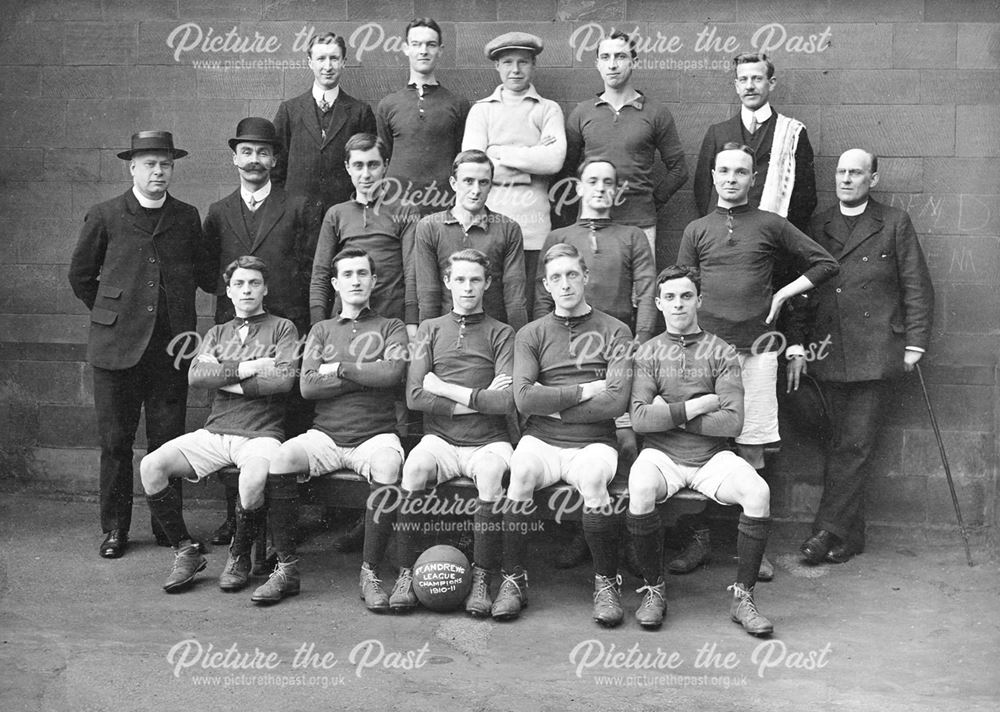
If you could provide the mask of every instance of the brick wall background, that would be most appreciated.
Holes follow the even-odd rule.
[[[935,337],[925,366],[967,522],[995,545],[997,525],[997,354],[1000,329],[1000,189],[1000,2],[993,0],[806,1],[676,0],[4,0],[0,32],[0,432],[0,481],[84,494],[96,491],[97,455],[90,372],[83,360],[88,316],[67,285],[66,266],[87,207],[127,189],[128,169],[115,155],[139,128],[167,128],[192,155],[178,163],[171,192],[203,211],[237,183],[225,141],[243,115],[273,116],[280,100],[305,92],[312,80],[301,50],[312,29],[335,31],[351,39],[344,89],[373,104],[406,81],[406,61],[399,50],[404,23],[415,15],[436,17],[444,31],[445,52],[439,79],[471,100],[490,93],[497,77],[480,53],[486,40],[504,31],[523,28],[545,39],[537,87],[567,110],[601,88],[590,42],[614,28],[640,32],[643,67],[636,72],[636,87],[671,106],[692,168],[706,126],[731,116],[737,105],[725,61],[738,51],[765,49],[779,65],[773,105],[805,122],[815,149],[821,209],[834,202],[833,172],[839,152],[859,144],[881,155],[880,199],[910,211],[928,258],[937,291]],[[869,497],[869,521],[898,531],[953,532],[954,518],[940,460],[915,381],[902,383]],[[822,485],[812,445],[785,426],[786,443],[771,481],[775,516],[795,522],[810,522]],[[681,230],[696,215],[689,184],[662,211],[660,229],[668,236],[660,261],[672,259]],[[189,418],[192,428],[204,418],[204,399],[193,393]],[[199,307],[206,329],[212,301],[201,293]]]

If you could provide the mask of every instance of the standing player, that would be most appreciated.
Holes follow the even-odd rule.
[[[256,532],[261,523],[268,468],[283,439],[286,396],[294,386],[298,334],[292,322],[265,312],[262,303],[268,291],[268,266],[256,256],[241,256],[227,266],[223,276],[236,317],[225,323],[213,326],[206,335],[188,374],[191,387],[210,389],[214,392],[211,411],[203,428],[174,439],[146,455],[141,462],[140,470],[149,508],[176,550],[174,566],[163,588],[169,593],[182,591],[192,583],[195,575],[207,565],[199,544],[191,539],[184,523],[181,500],[167,482],[173,476],[198,481],[224,467],[235,464],[240,470],[236,525],[225,568],[218,582],[223,591],[238,591],[247,585],[251,569],[250,550]]]
[[[774,348],[780,341],[767,331],[788,299],[823,283],[838,273],[837,260],[782,217],[748,205],[749,192],[754,183],[753,154],[746,146],[727,143],[717,155],[713,174],[719,198],[716,210],[686,226],[676,262],[700,269],[705,299],[698,319],[705,328],[737,348],[745,394],[744,425],[736,440],[739,454],[757,470],[764,468],[763,445],[778,441],[777,396],[778,351]],[[695,530],[695,540],[667,567],[673,573],[686,573],[711,560],[708,527],[702,522]],[[805,272],[775,292],[772,288],[775,261],[784,255],[807,266]]]
[[[515,221],[506,216],[491,211],[486,205],[493,181],[493,165],[486,154],[477,150],[460,152],[453,163],[451,183],[456,195],[454,208],[424,217],[417,225],[414,256],[420,322],[447,313],[451,308],[451,296],[443,287],[442,276],[452,253],[467,248],[477,249],[486,255],[491,266],[490,284],[484,295],[483,306],[485,313],[517,330],[528,321],[525,298],[525,274],[521,229]]]
[[[502,495],[502,477],[507,471],[512,451],[504,416],[513,411],[513,328],[484,314],[482,300],[490,281],[488,260],[483,253],[470,249],[451,254],[444,278],[454,305],[450,313],[424,322],[417,333],[407,379],[407,402],[411,409],[424,411],[424,436],[403,465],[402,486],[410,511],[422,512],[430,495],[425,488],[464,475],[475,481],[479,493],[474,516],[474,560],[472,589],[466,602],[466,611],[479,618],[491,615],[490,579],[500,571],[502,551],[502,511],[499,506]],[[426,523],[422,516],[399,514],[399,575],[389,603],[396,611],[412,609],[416,603],[412,583],[412,568],[419,553],[421,537],[416,533],[414,525]]]
[[[438,23],[431,18],[417,18],[406,25],[404,52],[409,62],[409,78],[406,87],[384,97],[378,104],[376,115],[379,137],[387,147],[392,162],[386,174],[400,198],[423,215],[442,210],[452,203],[453,192],[448,181],[453,159],[460,151],[469,102],[454,94],[438,82],[435,71],[443,51],[443,38]]]
[[[622,31],[616,31],[599,43],[595,63],[605,86],[600,94],[577,105],[566,120],[567,150],[564,171],[571,174],[583,160],[600,156],[614,162],[623,188],[622,201],[614,207],[613,216],[617,223],[642,227],[655,260],[656,253],[657,207],[665,203],[687,181],[688,171],[674,119],[665,105],[651,101],[633,86],[632,78],[637,56],[635,40]],[[656,186],[653,170],[657,151],[666,173],[662,186]]]
[[[636,355],[631,401],[633,429],[645,435],[644,446],[630,472],[627,528],[632,537],[644,582],[644,597],[635,617],[642,627],[659,628],[666,612],[665,585],[662,574],[663,535],[656,505],[672,496],[680,489],[689,486],[721,504],[739,504],[743,509],[739,522],[737,548],[740,556],[730,611],[731,618],[753,635],[767,635],[774,626],[756,610],[753,593],[770,526],[769,491],[767,484],[748,463],[727,448],[729,439],[739,434],[743,419],[743,387],[735,348],[700,328],[697,315],[702,301],[699,275],[691,268],[672,266],[662,271],[656,280],[656,304],[666,320],[666,332],[646,344]]]
[[[272,461],[267,481],[271,529],[278,559],[277,566],[268,581],[256,589],[251,599],[258,603],[274,603],[299,592],[300,577],[294,539],[298,513],[297,482],[347,467],[370,480],[372,492],[398,481],[404,453],[396,430],[395,395],[405,373],[407,342],[405,326],[397,319],[384,318],[369,307],[369,300],[376,281],[375,264],[364,251],[349,247],[333,258],[333,285],[343,305],[339,314],[314,326],[306,343],[300,384],[303,397],[317,401],[313,427],[305,433],[284,443]],[[382,560],[392,528],[392,512],[376,513],[371,496],[366,511],[363,561],[360,578],[361,595],[369,609],[378,612],[389,610],[388,598],[375,571]]]
[[[618,460],[614,419],[626,411],[631,384],[630,331],[625,324],[591,307],[585,299],[588,269],[578,250],[569,244],[556,244],[544,256],[545,286],[555,301],[555,311],[525,326],[516,336],[514,364],[514,398],[518,411],[528,417],[527,429],[510,461],[511,474],[504,517],[503,581],[492,608],[493,617],[502,620],[516,618],[527,603],[527,574],[525,570],[528,529],[533,519],[533,492],[563,480],[574,486],[583,499],[583,530],[594,561],[594,618],[603,625],[614,626],[622,621],[618,568],[620,517],[612,511],[608,486],[616,472]]]

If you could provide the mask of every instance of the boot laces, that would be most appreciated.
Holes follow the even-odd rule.
[[[636,594],[644,594],[640,608],[651,608],[664,600],[665,587],[665,583],[655,584],[648,584],[636,589]]]
[[[622,579],[620,574],[612,578],[597,574],[597,578],[601,586],[595,592],[593,597],[595,604],[599,602],[610,604],[616,603],[620,599],[619,589]]]

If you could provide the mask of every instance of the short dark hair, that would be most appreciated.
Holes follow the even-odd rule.
[[[451,175],[456,177],[459,166],[465,163],[472,163],[485,164],[489,166],[491,178],[494,174],[494,167],[492,161],[485,152],[477,149],[468,149],[457,154],[453,162]]]
[[[311,51],[315,44],[335,44],[341,49],[341,58],[346,60],[347,51],[345,38],[333,32],[324,32],[326,33],[316,34],[311,37],[307,46],[307,57],[311,58]]]
[[[376,267],[374,261],[368,252],[362,249],[355,247],[347,247],[335,255],[331,262],[331,276],[336,279],[339,274],[338,268],[339,263],[347,259],[358,258],[364,258],[368,260],[372,275],[376,275]]]
[[[701,279],[700,272],[695,268],[685,265],[675,265],[664,268],[658,275],[656,279],[654,293],[656,297],[660,297],[660,288],[664,282],[676,279],[687,278],[695,284],[697,294],[701,295]]]
[[[439,25],[434,19],[427,17],[413,18],[407,25],[404,32],[404,40],[408,41],[408,35],[410,30],[417,27],[426,27],[436,32],[438,37],[438,42],[442,43],[442,33]]]
[[[389,149],[383,140],[374,134],[368,133],[356,133],[349,138],[345,144],[344,148],[345,164],[349,163],[351,151],[367,151],[373,148],[377,148],[383,161],[388,161],[389,157]]]
[[[566,257],[578,260],[582,270],[587,273],[589,269],[583,256],[576,247],[568,243],[556,243],[549,248],[546,252],[543,259],[543,265],[546,266],[551,262],[559,258]]]
[[[766,64],[767,70],[767,79],[773,78],[775,71],[775,66],[771,59],[764,53],[742,53],[733,58],[734,70],[734,76],[739,65],[750,63],[757,63],[762,62]]]
[[[245,255],[239,257],[227,265],[223,273],[224,282],[228,285],[232,277],[236,270],[241,268],[260,272],[264,283],[267,284],[269,275],[269,269],[267,265],[263,260],[255,256]]]
[[[489,278],[491,266],[490,261],[487,255],[479,250],[471,248],[467,248],[453,253],[448,257],[448,262],[444,269],[443,275],[446,279],[450,277],[452,265],[457,262],[462,261],[477,264],[483,267],[486,277]]]
[[[618,170],[616,165],[611,159],[598,156],[594,157],[588,158],[581,162],[577,170],[576,175],[578,179],[582,179],[583,174],[586,168],[595,163],[605,163],[610,165],[614,169],[616,182],[618,177]]]
[[[745,145],[737,142],[730,141],[723,144],[723,146],[717,151],[713,160],[713,168],[717,162],[717,156],[723,152],[735,150],[743,152],[751,157],[751,164],[754,165],[754,154],[752,149]]]
[[[631,58],[633,61],[637,59],[638,54],[635,38],[621,30],[615,30],[609,35],[600,40],[597,47],[596,52],[599,56],[600,50],[600,44],[606,41],[620,39],[625,41],[629,46]]]

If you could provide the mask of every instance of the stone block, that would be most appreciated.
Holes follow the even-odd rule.
[[[957,59],[957,28],[955,24],[942,24],[901,22],[893,25],[892,51],[893,67],[903,69],[933,69],[937,70],[955,68]]]
[[[561,8],[565,3],[560,0],[497,0],[497,19],[502,20],[514,18],[524,21],[546,21],[561,20],[557,8]],[[570,4],[579,4],[570,0]]]
[[[957,28],[957,67],[962,68],[1000,68],[1000,24],[959,24]]]
[[[438,73],[440,81],[447,86],[449,90],[473,102],[490,94],[499,83],[496,71],[483,60],[482,67],[463,69],[455,69],[443,70]],[[553,71],[543,66],[539,73],[541,75]]]
[[[927,236],[921,241],[933,282],[937,285],[947,284],[952,287],[960,290],[959,299],[964,288],[954,285],[977,284],[988,287],[995,286],[1000,278],[1000,259],[996,238],[957,236]]]
[[[8,381],[0,381],[0,444],[0,452],[12,449],[34,447],[38,441],[39,423],[38,406],[34,399],[19,384]]]
[[[6,227],[12,238],[11,242],[16,248],[16,261],[31,264],[68,264],[82,224],[82,214],[81,220],[47,217],[22,213],[18,218],[9,220]]]
[[[40,78],[42,70],[40,67],[0,67],[0,95],[9,100],[14,99],[34,98],[40,96]]]
[[[31,484],[46,487],[58,491],[76,494],[96,495],[98,488],[99,458],[100,454],[98,448],[60,448],[40,447],[33,450]]]
[[[949,334],[972,333],[1000,333],[1000,297],[995,284],[987,285],[963,284],[961,285],[946,285],[942,290],[948,317],[947,330]]]
[[[869,70],[846,70],[833,73],[839,81],[839,89],[836,100],[841,104],[919,104],[923,95],[919,91],[924,73],[913,70],[871,69]],[[819,94],[810,102],[805,101],[801,102],[822,104],[831,103]]]
[[[86,402],[86,392],[83,382],[83,365],[52,362],[0,362],[0,381],[12,380],[18,384],[28,396],[40,404],[82,404]]]
[[[68,193],[72,199],[72,214],[79,217],[81,227],[84,218],[89,208],[94,205],[120,195],[124,193],[128,186],[117,183],[78,182],[70,184],[70,189]],[[171,185],[171,193],[173,192]]]
[[[990,494],[992,487],[989,483],[982,481],[963,482],[955,481],[955,488],[959,509],[966,527],[980,527],[988,522],[987,514],[990,510]],[[939,479],[928,480],[927,489],[927,522],[937,525],[953,525],[958,532],[958,521],[953,501],[946,481],[943,476]]]
[[[135,126],[158,126],[173,132],[176,144],[194,153],[193,149],[215,149],[226,146],[234,126],[234,122],[245,115],[247,102],[235,100],[218,100],[209,102],[193,99],[179,100],[164,104],[154,100],[138,100],[133,102],[133,121]]]
[[[955,150],[955,124],[950,114],[941,112],[937,107],[917,106],[858,106],[849,107],[831,106],[823,111],[822,140],[819,144],[821,153],[827,155],[839,154],[843,146],[866,145],[880,154],[899,156],[927,156],[952,155]]]
[[[43,184],[30,182],[8,182],[0,187],[0,213],[17,219],[36,215],[68,214],[71,206],[68,184],[54,187],[47,184],[43,190]]]
[[[498,16],[498,0],[413,0],[413,16],[418,17],[446,18],[450,21],[457,22],[494,22],[500,19],[510,19],[527,20],[519,15],[509,15]],[[552,16],[541,19],[551,21]]]
[[[0,181],[14,181],[18,182],[42,180],[44,176],[43,163],[43,149],[39,148],[23,149],[12,148],[3,150],[3,159],[0,163]]]
[[[789,505],[789,511],[793,513],[808,515],[809,518],[814,518],[819,506],[820,501],[822,496],[823,488],[821,484],[812,484],[801,482],[796,482],[791,485],[791,495]]]
[[[258,69],[245,69],[240,67],[218,69],[196,69],[197,83],[197,96],[204,98],[227,98],[231,99],[266,98],[280,99],[282,91],[282,74],[280,70]]]
[[[989,481],[994,474],[995,442],[988,432],[944,431],[941,433],[951,472],[956,481]],[[929,427],[923,430],[905,430],[904,435],[903,460],[903,473],[908,476],[915,475],[944,478],[945,474],[936,439],[932,429]]]
[[[923,190],[929,193],[957,193],[982,194],[988,192],[987,186],[994,185],[996,172],[995,161],[982,157],[929,157],[923,159],[924,169],[924,181]]]
[[[194,96],[197,88],[197,74],[195,68],[188,66],[167,66],[146,65],[127,68],[127,78],[128,96],[135,98],[185,99]]]
[[[631,21],[661,21],[701,23],[736,22],[739,18],[736,0],[683,0],[672,2],[667,7],[660,0],[629,0],[624,3],[606,3],[614,7],[624,4],[627,19]],[[602,5],[598,3],[577,3],[579,4]]]
[[[993,403],[992,390],[977,386],[927,383],[927,387],[939,426],[943,431],[991,431],[993,426]],[[891,425],[908,429],[926,429],[930,427],[930,423],[918,381],[914,378],[906,378],[899,386],[899,407],[891,411],[886,421]]]
[[[89,324],[89,316],[43,315],[12,315],[0,314],[0,333],[5,341],[48,342],[70,344],[86,343]]]
[[[45,180],[56,182],[69,180],[74,181],[101,181],[101,155],[99,150],[93,149],[60,149],[45,149],[43,161],[39,161],[40,167],[43,167]]]
[[[926,3],[924,18],[927,22],[951,22],[994,23],[1000,22],[1000,11],[995,0],[953,0],[947,3]]]
[[[102,99],[125,94],[127,90],[127,71],[125,67],[108,66],[84,67],[59,66],[42,68],[41,91],[44,97],[67,99],[87,98],[92,99]]]
[[[121,21],[130,20],[134,21],[167,20],[178,19],[178,7],[176,2],[162,2],[162,0],[103,0],[103,15],[105,20],[112,21]]]
[[[907,211],[918,234],[954,235],[959,234],[988,236],[997,234],[997,228],[1000,224],[1000,217],[992,205],[993,197],[980,195],[971,195],[886,193],[875,196],[881,201]]]
[[[136,60],[136,23],[74,22],[65,25],[63,35],[65,65],[129,65]]]
[[[717,70],[708,71],[682,72],[680,78],[680,101],[689,102],[719,104],[730,104],[733,113],[735,113],[738,99],[733,86],[731,73]]]
[[[63,64],[65,56],[69,51],[63,42],[55,41],[42,42],[38,38],[62,38],[64,25],[58,22],[35,22],[23,25],[9,24],[5,23],[4,31],[0,36],[0,66],[17,65],[38,65]]]
[[[842,22],[846,23],[863,22],[884,23],[904,21],[910,22],[921,20],[924,3],[920,0],[895,0],[874,4],[860,0],[838,0],[834,3],[816,2],[801,2],[797,0],[779,0],[778,2],[758,3],[739,3],[738,21],[761,23],[770,22],[782,23],[797,22]]]
[[[322,17],[327,22],[341,22],[347,18],[347,0],[284,0],[280,2],[263,2],[263,20],[301,20],[305,18],[317,18]]]
[[[65,145],[66,121],[66,106],[64,101],[52,99],[13,99],[5,98],[0,101],[0,145],[18,148]]]
[[[95,447],[99,442],[96,412],[92,406],[41,405],[39,411],[38,445],[45,447],[61,448],[72,447]]]
[[[72,2],[65,2],[65,0],[36,0],[30,3],[19,3],[20,7],[16,11],[16,21],[26,23],[57,21],[67,22],[100,20],[102,13],[101,0],[76,0]]]
[[[537,23],[498,22],[496,23],[456,23],[457,44],[455,49],[457,66],[484,67],[492,69],[492,64],[484,56],[484,46],[488,41],[501,34],[512,31],[520,31],[529,32],[540,37],[543,41],[544,51],[539,58],[540,67],[570,67],[573,63],[573,51],[568,42],[569,26],[561,23]]]
[[[129,137],[138,129],[134,114],[134,103],[125,98],[109,99],[80,99],[73,102],[73,120],[66,123],[65,142],[53,142],[48,145],[66,145],[81,148],[117,148],[121,150],[129,145]],[[145,126],[160,128],[168,128],[159,123]]]
[[[178,18],[186,21],[195,20],[258,20],[262,17],[263,4],[262,0],[178,0]]]
[[[414,0],[347,0],[347,20],[400,20],[407,21],[414,16]]]
[[[928,485],[926,477],[914,476],[899,476],[872,479],[868,481],[866,504],[866,520],[874,524],[881,523],[902,523],[910,525],[919,525],[927,520],[928,506]]]
[[[919,77],[920,99],[922,103],[932,105],[947,104],[975,104],[979,105],[1000,103],[1000,82],[996,82],[996,70],[931,70],[920,71]],[[942,111],[950,111],[950,107],[942,107]]]
[[[956,139],[955,154],[959,156],[982,157],[995,157],[1000,156],[1000,106],[957,106],[956,111]]]
[[[52,309],[51,298],[66,280],[64,267],[57,265],[0,265],[0,311],[9,314],[25,314],[50,313]]]

